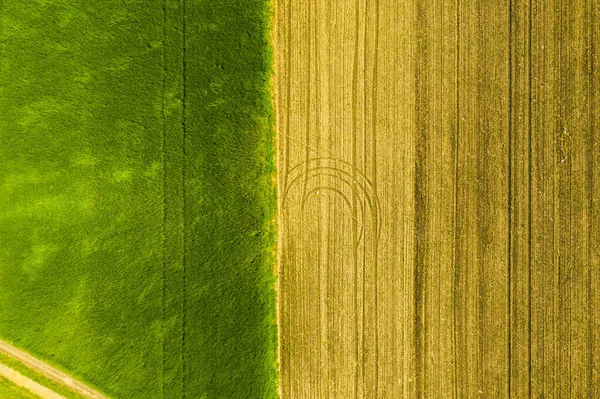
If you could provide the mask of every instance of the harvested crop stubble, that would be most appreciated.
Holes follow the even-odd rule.
[[[491,398],[600,398],[600,205],[600,145],[598,126],[600,118],[600,2],[593,0],[497,0],[277,0],[276,51],[277,110],[279,139],[281,391],[284,399],[325,398]]]

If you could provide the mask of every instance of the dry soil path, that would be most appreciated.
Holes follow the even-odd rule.
[[[12,369],[4,365],[0,364],[0,375],[10,381],[14,384],[27,390],[43,399],[65,399],[64,397],[45,387],[23,375]]]
[[[14,360],[19,362],[33,371],[55,382],[64,386],[71,391],[85,398],[92,399],[109,399],[108,397],[80,382],[75,380],[65,373],[39,360],[27,353],[15,347],[4,341],[0,340],[0,354],[4,355]],[[32,381],[6,366],[0,365],[0,374],[14,383],[27,389],[43,398],[53,399],[63,397]]]

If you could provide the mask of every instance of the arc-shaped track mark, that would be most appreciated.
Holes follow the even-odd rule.
[[[328,186],[318,186],[308,191],[303,197],[302,200],[302,210],[304,210],[305,204],[311,195],[321,190],[326,190],[333,191],[342,196],[342,198],[351,210],[353,206],[350,204],[350,200],[348,198],[341,190]],[[363,224],[360,229],[360,233],[357,237],[356,241],[355,246],[358,246],[358,244],[363,238],[365,234],[366,226]],[[361,217],[365,212],[364,203],[361,207]],[[351,218],[358,223],[358,219],[353,213]]]
[[[330,157],[315,157],[308,160],[310,162],[331,162],[337,165],[338,163],[346,166],[352,169],[353,168],[352,164],[348,162],[341,159]],[[357,175],[359,176],[367,182],[369,186],[372,186],[372,183],[368,176],[365,175],[360,169],[356,169]],[[305,163],[299,163],[288,170],[288,175],[294,173],[299,168],[303,167]],[[327,166],[326,164],[322,166]],[[338,168],[334,166],[336,169]]]
[[[339,161],[334,158],[322,158],[317,160],[313,158],[306,163],[298,164],[289,170],[293,172],[287,176],[288,183],[281,196],[282,208],[286,208],[288,198],[291,192],[300,190],[301,196],[301,208],[303,212],[306,203],[310,197],[319,191],[329,190],[339,195],[351,212],[353,223],[360,226],[360,234],[353,233],[353,240],[355,249],[359,247],[360,242],[366,243],[366,236],[367,226],[371,225],[375,233],[371,240],[374,245],[378,245],[378,239],[381,230],[377,212],[379,205],[378,198],[372,198],[370,181],[360,171],[343,161]],[[361,290],[365,291],[365,282],[363,281]],[[326,182],[322,182],[322,177],[326,177]],[[360,212],[360,216],[355,213],[356,209]],[[357,345],[360,340],[357,336]],[[353,256],[357,256],[356,250]],[[368,262],[364,258],[362,262]],[[338,166],[338,161],[342,167]],[[367,217],[367,213],[372,214]],[[364,340],[364,330],[362,334]]]
[[[334,169],[329,168],[325,171],[320,171],[321,168],[318,167],[309,169],[308,172],[317,172],[309,175],[307,181],[313,178],[324,176],[328,176],[341,179],[345,183],[349,185],[352,182],[345,179],[340,176],[334,173],[337,172],[345,175],[351,177],[350,173],[337,170],[329,171]],[[291,184],[287,191],[284,192],[284,196],[282,198],[282,205],[285,205],[287,195],[293,184],[297,182],[306,176],[300,174],[290,181]],[[357,182],[355,182],[365,193],[365,197],[368,203],[369,208],[373,209],[373,202],[371,198],[366,190],[365,186]]]
[[[372,176],[373,174],[372,191],[373,195],[377,196],[377,130],[377,123],[378,103],[377,99],[378,79],[379,45],[380,13],[380,7],[379,0],[374,0],[374,13],[375,17],[374,28],[374,50],[372,68],[371,97],[372,117],[371,146]],[[375,357],[375,389],[374,396],[379,397],[379,321],[379,310],[378,306],[379,298],[378,282],[379,278],[378,267],[378,249],[381,225],[380,220],[380,208],[376,207],[372,216],[374,223],[377,227],[377,233],[373,239],[372,245],[374,254],[375,282],[375,314],[376,334]],[[367,35],[365,29],[365,48]],[[366,61],[366,52],[365,54],[365,63]]]
[[[306,163],[318,163],[315,167],[310,168],[309,172],[321,169],[325,169],[339,173],[341,181],[348,185],[355,191],[352,183],[355,175],[360,178],[357,182],[359,186],[362,196],[368,200],[371,205],[373,215],[372,219],[375,225],[376,233],[375,239],[377,243],[381,233],[380,212],[380,201],[370,181],[360,170],[356,170],[348,162],[334,158],[312,158]],[[284,192],[282,198],[282,208],[284,208],[286,203],[286,199],[293,186],[299,182],[305,180],[299,180],[304,176],[306,180],[313,178],[315,174],[303,175],[300,169],[307,164],[301,162],[290,169],[286,178],[288,184],[284,188]],[[338,162],[356,173],[352,173],[337,166]],[[318,164],[321,162],[335,163],[335,166]],[[348,176],[351,180],[344,179],[342,175]],[[296,172],[298,175],[290,179]],[[364,183],[360,184],[361,179]],[[354,196],[358,196],[355,192]]]
[[[325,176],[335,177],[338,178],[339,176],[332,173],[319,172],[319,173],[311,175],[312,177]],[[366,227],[363,221],[363,224],[360,230],[360,234],[357,239],[357,243],[361,241],[365,233]],[[373,202],[368,194],[365,198],[370,209],[373,210]],[[365,208],[363,201],[361,208],[361,219],[364,221]],[[292,186],[297,180],[301,179],[305,175],[298,175],[290,182]],[[334,171],[344,174],[350,176],[348,172],[337,170]],[[312,168],[308,172],[319,170],[318,168]],[[364,191],[365,188],[357,182]],[[282,197],[282,202],[285,202],[285,197]],[[345,183],[349,185],[349,181]],[[287,192],[283,194],[287,196]],[[376,202],[375,206],[379,205]],[[348,197],[344,195],[345,199]],[[305,200],[302,201],[305,202]],[[379,231],[378,234],[379,237]]]
[[[381,224],[378,218],[380,205],[377,199],[373,200],[370,196],[366,187],[362,184],[358,184],[364,197],[367,201],[370,208],[373,214],[373,218],[375,225],[376,235],[376,239],[380,238],[381,230]],[[352,178],[349,172],[344,171],[330,167],[326,168],[322,167],[315,167],[317,168],[312,168],[308,171],[317,171],[322,168],[333,171],[340,174],[341,175],[340,176],[330,173],[321,172],[309,174],[308,180],[304,181],[306,183],[311,179],[321,176],[329,176],[338,178],[349,187],[354,194],[354,198],[358,198],[352,184],[352,180],[348,180],[342,177],[341,174]],[[287,196],[293,186],[291,183],[300,183],[304,175],[299,175],[292,179],[288,188],[282,197],[282,208],[284,208],[287,201]]]
[[[379,211],[379,203],[380,203],[377,192],[373,188],[373,184],[369,178],[359,170],[354,168],[350,163],[339,159],[322,157],[320,158],[312,158],[307,162],[318,163],[317,167],[330,169],[340,173],[344,173],[354,178],[354,173],[351,173],[340,168],[336,165],[339,163],[347,167],[353,172],[355,171],[358,177],[365,182],[364,187],[364,192],[368,194],[369,192],[373,193],[373,197],[374,201],[377,205]],[[304,163],[299,163],[290,169],[286,181],[290,174],[298,173],[298,169],[304,166]],[[329,165],[319,165],[319,162],[332,162],[337,164],[333,166]],[[284,186],[284,196],[288,192],[291,182]]]
[[[304,209],[305,205],[306,202],[311,195],[319,191],[323,190],[327,190],[332,191],[340,195],[344,202],[348,205],[349,209],[353,209],[349,199],[348,198],[341,190],[333,187],[327,186],[318,186],[316,187],[311,189],[306,192],[303,197],[301,206],[302,210]]]
[[[338,173],[343,174],[347,176],[351,179],[351,182],[355,181],[359,184],[361,184],[362,190],[364,190],[371,199],[368,188],[370,188],[370,185],[364,184],[359,183],[359,180],[354,178],[354,175],[349,172],[343,170],[338,168],[326,165],[319,165],[309,168],[309,170],[318,170],[323,169],[331,171],[334,173]],[[289,191],[298,178],[306,177],[303,175],[298,175],[292,179],[288,185],[284,190],[284,195],[286,195]]]

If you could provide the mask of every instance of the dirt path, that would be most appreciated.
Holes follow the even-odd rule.
[[[13,383],[18,386],[23,388],[44,399],[65,399],[64,397],[56,393],[45,387],[10,368],[0,364],[0,375]]]
[[[600,320],[594,313],[600,304],[599,286],[600,232],[593,220],[599,216],[600,141],[594,138],[600,113],[597,52],[592,51],[600,33],[600,8],[593,0],[532,2],[528,0],[497,1],[393,0],[277,0],[276,49],[277,112],[280,219],[280,333],[281,389],[283,398],[543,398],[598,397],[600,382]]]
[[[71,391],[85,398],[92,399],[109,399],[108,397],[80,382],[75,380],[65,373],[37,359],[25,352],[15,347],[4,341],[0,340],[0,353],[9,357],[21,363],[32,370],[55,382],[64,386]],[[20,374],[11,369],[1,365],[1,370],[12,373],[16,376],[20,376]],[[52,392],[55,396],[47,396],[39,395],[45,398],[60,398],[62,397]],[[32,389],[20,384],[3,373],[4,376],[14,382],[30,390]],[[27,380],[29,380],[25,377],[21,376]],[[46,388],[42,387],[49,392]]]

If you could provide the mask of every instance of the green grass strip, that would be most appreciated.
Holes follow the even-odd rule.
[[[273,113],[269,88],[272,55],[269,40],[270,6],[266,0],[241,1],[187,1],[185,31],[188,35],[185,45],[185,185],[185,293],[185,335],[184,352],[185,366],[184,383],[188,397],[225,398],[272,398],[277,396],[274,254],[275,236],[276,195],[274,177]]]

